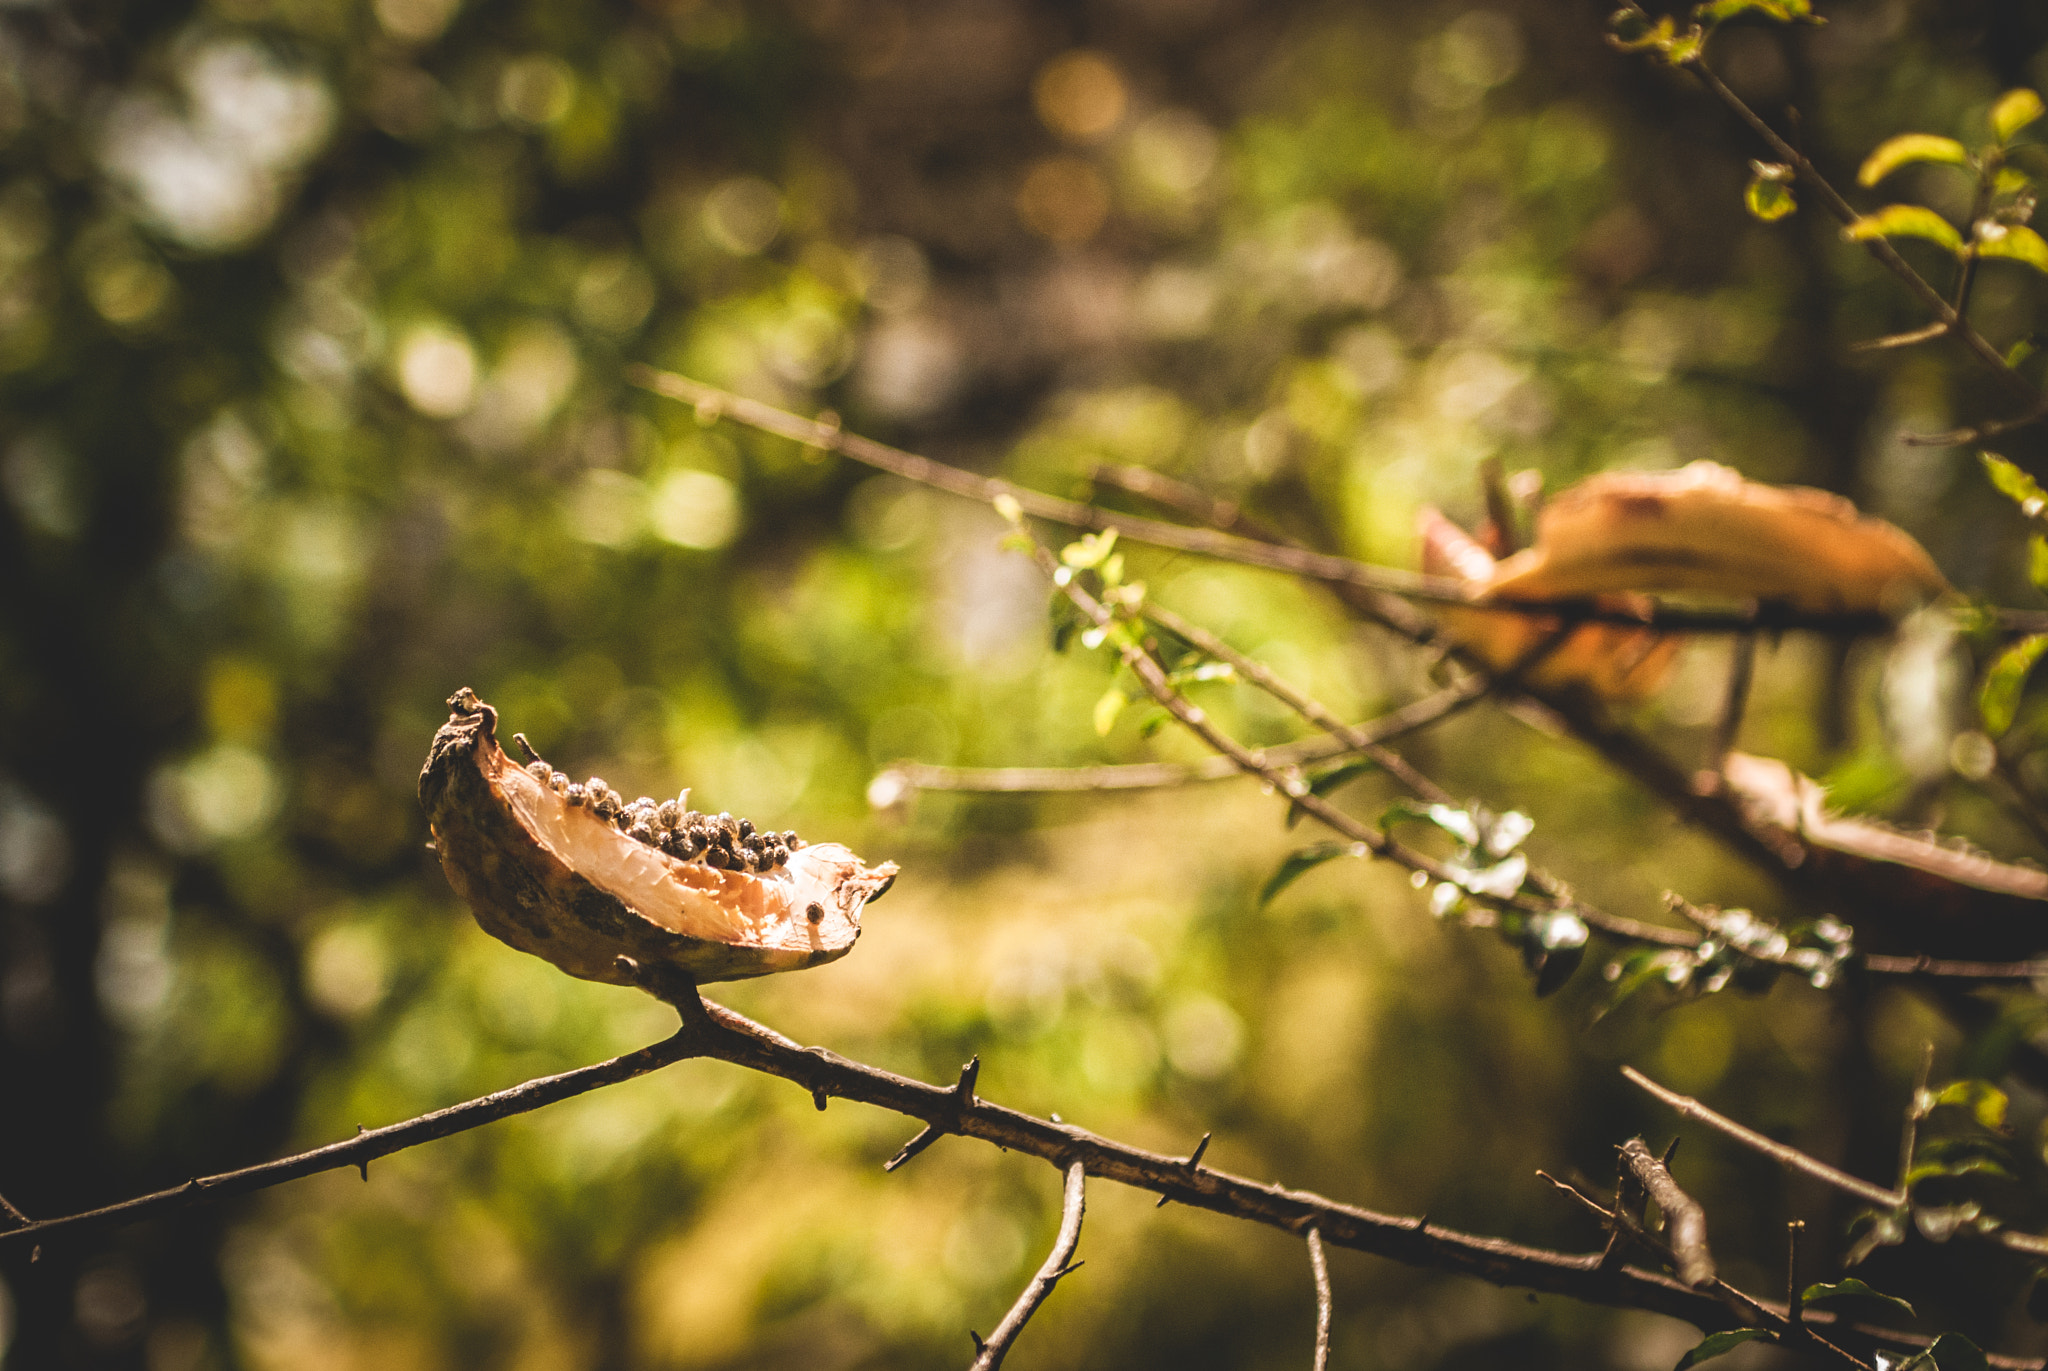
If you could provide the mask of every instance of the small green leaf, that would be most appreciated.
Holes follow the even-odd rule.
[[[1908,1170],[1904,1183],[1909,1190],[1923,1180],[1938,1177],[1951,1178],[1968,1174],[1982,1174],[2000,1178],[2009,1177],[2009,1171],[1994,1159],[1980,1156],[1956,1160],[1923,1162]]]
[[[2028,334],[2011,345],[2004,357],[2007,367],[2016,369],[2038,350],[2041,340],[2040,334]]]
[[[1914,1316],[1916,1312],[1911,1304],[1901,1298],[1878,1291],[1859,1279],[1851,1277],[1832,1283],[1820,1283],[1809,1286],[1800,1295],[1801,1306],[1814,1304],[1835,1298],[1856,1297],[1887,1303],[1901,1309],[1909,1316]]]
[[[1097,701],[1093,711],[1093,723],[1098,736],[1105,736],[1112,731],[1118,718],[1130,700],[1120,688],[1112,687]]]
[[[1268,904],[1280,893],[1307,872],[1324,863],[1352,852],[1354,845],[1341,842],[1328,842],[1300,849],[1288,855],[1262,889],[1258,900],[1261,905]]]
[[[1960,255],[1964,244],[1957,230],[1932,210],[1922,206],[1895,204],[1855,220],[1843,232],[1850,241],[1863,241],[1875,238],[1915,237],[1939,244],[1952,253]]]
[[[1378,769],[1378,763],[1366,758],[1358,758],[1341,763],[1311,779],[1309,790],[1318,797],[1326,797],[1358,777]],[[1298,804],[1290,804],[1286,825],[1292,828],[1305,813]]]
[[[1681,1371],[1726,1354],[1741,1345],[1755,1339],[1773,1339],[1768,1330],[1756,1328],[1743,1328],[1712,1333],[1683,1356],[1676,1366],[1675,1371]]]
[[[1951,1106],[1967,1108],[1982,1127],[1995,1131],[2004,1128],[2009,1102],[2005,1091],[1985,1080],[1966,1079],[1950,1083],[1934,1094],[1932,1103],[1936,1106]]]
[[[1993,178],[1993,193],[1999,197],[2016,196],[2032,187],[2033,181],[2031,177],[2019,168],[2008,165],[1998,169]]]
[[[1941,1371],[1988,1371],[1988,1361],[1982,1350],[1970,1340],[1958,1333],[1944,1333],[1937,1337],[1928,1350],[1928,1356]]]
[[[1063,564],[1076,570],[1086,570],[1100,566],[1111,553],[1117,538],[1117,530],[1110,529],[1098,534],[1085,534],[1078,540],[1068,544],[1061,549],[1060,560]]]
[[[1747,210],[1753,217],[1763,222],[1774,222],[1793,213],[1797,207],[1796,198],[1790,185],[1782,181],[1766,179],[1759,176],[1751,179],[1745,191],[1744,203]]]
[[[2040,95],[2028,88],[2017,88],[2007,92],[1996,101],[1989,114],[1989,125],[2000,144],[2008,143],[2014,135],[2048,111]]]
[[[1978,225],[1975,249],[1980,257],[2016,260],[2048,275],[2048,244],[2038,232],[2024,225],[2006,225],[1987,221]]]
[[[1880,1246],[1898,1245],[1904,1241],[1907,1233],[1908,1210],[1902,1209],[1883,1211],[1874,1209],[1861,1211],[1851,1223],[1851,1233],[1861,1229],[1844,1259],[1846,1266],[1858,1265]]]
[[[1980,458],[1994,487],[2022,506],[2022,511],[2035,518],[2048,509],[2048,495],[2032,476],[2008,460],[1991,453],[1980,453]]]
[[[1971,163],[1964,145],[1954,139],[1925,133],[1908,133],[1895,136],[1880,144],[1866,159],[1857,173],[1857,182],[1864,187],[1873,186],[1902,166],[1917,163],[1941,163],[1967,167]]]
[[[2048,589],[2048,536],[2037,534],[2030,539],[2029,550],[2029,572],[2031,581],[2039,588]]]
[[[2003,735],[2012,725],[2027,677],[2048,645],[2048,634],[2034,634],[2006,648],[1988,671],[1979,695],[1978,708],[1987,733],[1995,738]]]
[[[1141,739],[1149,739],[1170,721],[1173,716],[1164,707],[1154,706],[1142,716],[1137,730]]]

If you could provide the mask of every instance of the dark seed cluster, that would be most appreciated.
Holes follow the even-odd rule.
[[[585,807],[632,838],[684,861],[700,861],[715,869],[763,873],[785,865],[791,853],[805,846],[793,831],[776,833],[757,830],[750,820],[723,813],[711,815],[687,808],[687,790],[673,800],[656,801],[645,796],[628,803],[599,776],[579,784],[538,758],[526,770],[573,806]]]

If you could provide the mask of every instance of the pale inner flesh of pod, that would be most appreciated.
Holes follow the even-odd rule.
[[[571,805],[518,766],[505,765],[498,778],[508,803],[544,846],[560,860],[661,928],[689,936],[733,945],[822,949],[843,947],[859,932],[836,895],[848,868],[860,865],[854,854],[839,844],[811,844],[792,854],[787,866],[759,875],[715,869],[698,862],[680,860],[626,836],[584,807]],[[824,912],[815,922],[807,912],[814,903]]]

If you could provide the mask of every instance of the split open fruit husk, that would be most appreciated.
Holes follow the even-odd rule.
[[[862,907],[892,884],[898,868],[891,862],[868,868],[846,847],[830,843],[801,845],[780,864],[761,871],[719,869],[703,860],[687,860],[632,836],[588,807],[573,804],[502,750],[497,738],[497,712],[465,688],[449,700],[451,715],[435,737],[418,785],[445,873],[486,932],[579,978],[618,984],[647,984],[650,971],[677,972],[697,983],[745,978],[816,965],[844,956],[859,936]]]

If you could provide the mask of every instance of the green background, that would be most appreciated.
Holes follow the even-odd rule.
[[[1601,1237],[1532,1173],[1610,1180],[1616,1143],[1675,1125],[1618,1078],[1625,1061],[1797,1145],[1883,1180],[1922,1041],[1948,1074],[1991,1073],[2037,1020],[1996,1002],[1972,1039],[1895,986],[1635,1000],[1606,1015],[1605,947],[1559,996],[1537,1001],[1511,948],[1433,921],[1401,871],[1340,862],[1260,907],[1259,886],[1310,832],[1247,781],[1104,799],[924,796],[877,812],[868,783],[894,759],[982,766],[1196,758],[1190,738],[1092,724],[1112,663],[1048,641],[1047,587],[987,510],[697,416],[624,383],[644,360],[1068,497],[1104,462],[1158,468],[1334,551],[1409,566],[1420,503],[1476,522],[1482,459],[1573,479],[1705,458],[1846,493],[1920,537],[1958,586],[2027,606],[2025,525],[1963,451],[1902,446],[1896,434],[2000,414],[1996,392],[1948,352],[1849,353],[1850,341],[1921,323],[1902,292],[1813,209],[1765,227],[1740,204],[1755,141],[1685,78],[1605,46],[1601,5],[1162,0],[740,3],[259,0],[105,3],[0,11],[0,1194],[44,1217],[283,1153],[656,1040],[673,1016],[638,992],[574,982],[478,932],[429,855],[412,784],[449,692],[471,685],[559,766],[900,861],[905,873],[842,963],[713,993],[801,1041],[938,1082],[979,1053],[982,1096],[1172,1153],[1213,1130],[1213,1165],[1478,1232],[1584,1251]],[[383,1161],[12,1262],[1,1275],[8,1368],[915,1367],[963,1364],[1041,1258],[1058,1219],[1055,1171],[957,1139],[884,1176],[911,1123],[710,1062],[690,1064]],[[1298,1241],[1095,1182],[1077,1272],[1025,1334],[1012,1366],[1303,1367],[1314,1297]],[[1845,3],[1818,30],[1731,26],[1713,52],[1731,83],[1846,185],[1871,145],[1909,128],[1976,138],[1998,92],[2047,79],[2032,6]],[[2020,856],[2042,851],[1948,764],[1972,665],[1935,651],[1918,674],[1799,636],[1766,646],[1742,745],[1839,781],[1844,798]],[[1483,706],[1407,746],[1447,786],[1534,816],[1533,855],[1606,907],[1655,918],[1662,892],[1808,917],[1576,747]],[[1337,1367],[1665,1366],[1691,1344],[1690,1329],[1334,1253]],[[1151,593],[1358,719],[1431,690],[1428,662],[1288,579],[1130,548]],[[1832,1274],[1847,1209],[1693,1130],[1680,1159],[1731,1281],[1778,1294],[1785,1218],[1810,1219],[1809,1279]],[[1918,1243],[1865,1273],[1983,1341],[2039,1349],[2018,1265]],[[1706,760],[1728,649],[1705,643],[1636,722],[1693,766]],[[1976,315],[2001,347],[2037,326],[2040,283],[1993,264]],[[1205,710],[1251,743],[1300,736],[1270,701],[1224,683],[1195,688]],[[1962,213],[1967,188],[1936,167],[1884,189]],[[2018,1152],[2033,1156],[2040,1100],[2020,1100]],[[1373,816],[1392,792],[1367,778],[1343,798]]]

